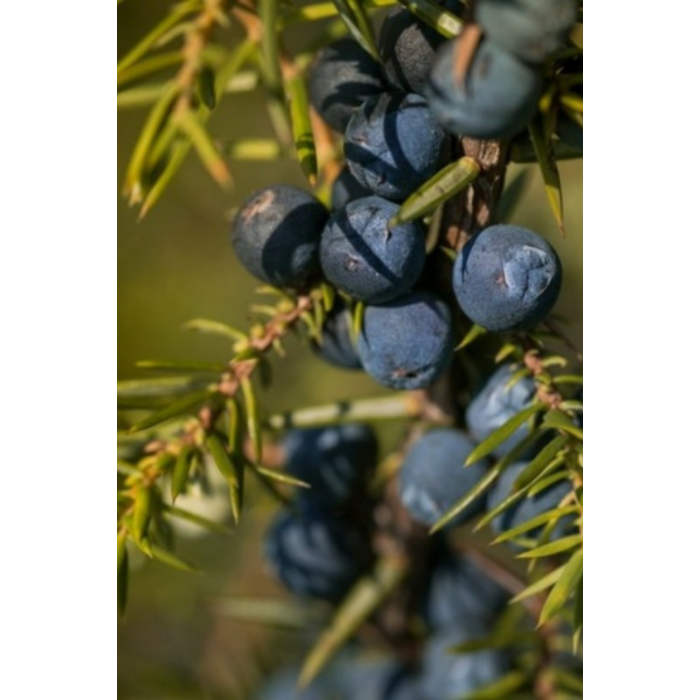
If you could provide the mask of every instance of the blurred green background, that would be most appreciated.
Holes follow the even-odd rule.
[[[238,264],[228,243],[230,214],[253,189],[276,183],[305,184],[296,161],[238,162],[231,164],[236,187],[227,193],[216,187],[195,156],[190,157],[159,205],[141,223],[119,194],[128,159],[145,117],[144,109],[118,112],[118,379],[140,376],[133,363],[145,359],[229,360],[230,347],[225,340],[183,332],[180,326],[191,318],[206,317],[246,328],[251,322],[247,311],[257,284]],[[213,601],[233,597],[285,597],[277,585],[264,575],[259,536],[275,505],[262,494],[245,499],[252,504],[234,538],[214,536],[183,537],[178,551],[201,568],[205,575],[184,574],[153,563],[142,562],[132,574],[127,621],[118,623],[118,696],[125,698],[225,698],[249,696],[247,685],[264,671],[269,649],[292,656],[299,643],[297,634],[277,632],[273,645],[267,628],[215,614]],[[564,240],[556,230],[539,177],[535,173],[512,220],[542,233],[554,244],[565,265],[565,288],[556,312],[565,319],[567,332],[582,347],[582,229],[583,161],[563,163],[567,236]],[[285,344],[290,353],[284,361],[275,360],[274,384],[264,397],[265,409],[273,411],[355,397],[382,395],[383,390],[362,374],[342,372],[316,360],[307,347],[294,338]],[[223,140],[273,137],[261,91],[231,96],[219,108],[211,123],[212,132]],[[170,2],[126,2],[118,8],[118,56],[123,55],[163,14]],[[311,38],[306,26],[290,39],[291,43]],[[396,428],[383,431],[383,443],[388,446],[396,435]]]

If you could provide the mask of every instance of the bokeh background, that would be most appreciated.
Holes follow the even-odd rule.
[[[214,184],[194,155],[190,157],[158,206],[141,223],[119,194],[128,158],[146,114],[141,108],[118,112],[118,379],[144,375],[133,364],[140,359],[229,360],[230,346],[225,340],[181,331],[182,324],[193,317],[206,317],[246,328],[251,323],[247,309],[255,296],[256,282],[238,265],[228,241],[231,213],[252,190],[278,182],[306,186],[296,161],[232,162],[235,188],[224,192]],[[178,552],[201,568],[203,575],[181,573],[134,557],[127,619],[118,623],[118,697],[125,698],[250,698],[255,682],[281,659],[292,658],[309,639],[308,634],[249,621],[221,612],[228,603],[239,612],[248,599],[287,601],[281,589],[265,575],[260,536],[276,505],[262,493],[248,496],[249,509],[233,538],[181,531]],[[541,232],[557,248],[565,267],[565,287],[556,312],[564,320],[567,333],[582,348],[583,160],[563,163],[567,236],[562,238],[553,221],[539,176],[534,171],[525,194],[511,220]],[[344,399],[382,395],[385,391],[360,373],[349,373],[334,369],[316,359],[304,343],[292,338],[286,345],[289,354],[284,361],[274,360],[274,383],[264,396],[265,409],[272,412]],[[228,96],[212,120],[212,131],[223,141],[274,136],[265,111],[262,91]],[[118,56],[123,55],[163,14],[170,3],[153,0],[147,3],[125,2],[118,8]],[[401,424],[383,426],[380,437],[386,451],[403,431]],[[203,506],[226,520],[227,500],[209,498]],[[310,28],[305,27],[287,38],[291,45],[308,41]]]

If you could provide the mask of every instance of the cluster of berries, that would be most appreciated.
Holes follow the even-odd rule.
[[[311,485],[311,490],[299,492],[291,510],[277,517],[266,537],[266,556],[278,579],[293,593],[305,599],[321,599],[337,604],[372,564],[369,480],[373,475],[377,459],[377,440],[369,427],[360,424],[289,432],[284,443],[287,472]],[[464,696],[494,682],[512,670],[514,661],[506,650],[486,647],[466,654],[450,653],[458,645],[490,639],[509,597],[507,592],[466,555],[454,550],[444,535],[432,538],[425,562],[427,572],[417,605],[427,633],[420,658],[410,666],[399,660],[368,661],[361,648],[350,651],[299,698],[341,698],[345,700],[445,700]],[[415,521],[432,526],[454,502],[455,497],[472,487],[489,469],[486,460],[464,470],[464,462],[475,446],[467,433],[456,429],[437,429],[423,435],[406,454],[399,475],[399,496]],[[472,436],[485,439],[531,401],[536,386],[527,377],[514,383],[513,369],[506,364],[498,369],[471,403],[467,412],[467,426]],[[558,506],[570,491],[568,485],[557,483],[507,508],[491,524],[496,534],[521,525]],[[511,465],[484,496],[473,503],[452,525],[457,525],[499,505],[509,495],[518,476],[527,466],[527,461]],[[294,696],[295,672],[277,675],[261,697],[265,700]],[[527,436],[531,426],[524,425],[497,450],[495,457],[502,457]],[[550,536],[554,540],[569,534],[572,519],[562,518]],[[527,536],[539,537],[542,526]]]
[[[279,515],[267,533],[265,550],[269,562],[277,577],[290,591],[303,598],[324,600],[336,603],[344,597],[352,585],[371,565],[371,523],[367,520],[369,496],[366,485],[373,473],[377,457],[377,442],[370,428],[362,425],[345,425],[323,429],[299,430],[289,433],[284,443],[287,472],[309,483],[312,489],[300,492],[292,505],[294,509]],[[460,642],[487,638],[492,633],[495,620],[507,603],[508,594],[470,559],[451,548],[445,539],[439,537],[432,540],[426,563],[429,570],[418,606],[429,634],[420,663],[410,667],[398,660],[376,664],[363,662],[361,653],[350,653],[301,697],[388,700],[431,699],[455,697],[494,681],[511,668],[509,654],[494,649],[457,657],[445,652]],[[281,674],[262,695],[264,699],[294,697],[294,675]],[[455,456],[448,446],[447,452],[440,455],[440,464]],[[411,473],[410,456],[402,471]]]
[[[338,344],[327,353],[344,366],[360,366],[381,384],[396,389],[426,388],[449,367],[455,340],[450,309],[433,291],[426,289],[426,230],[422,220],[393,224],[402,202],[446,164],[449,153],[449,133],[506,138],[518,132],[528,121],[541,90],[541,72],[533,62],[543,60],[571,29],[577,9],[573,0],[548,1],[542,9],[538,3],[480,0],[475,13],[487,36],[477,51],[461,91],[451,84],[451,113],[466,115],[457,128],[444,114],[441,94],[436,87],[442,79],[454,81],[456,41],[449,42],[405,9],[394,10],[384,21],[379,39],[380,65],[354,39],[341,39],[322,49],[309,69],[309,94],[314,108],[330,127],[344,134],[345,167],[333,186],[330,211],[310,193],[287,185],[270,186],[251,195],[239,210],[233,225],[233,246],[244,267],[258,278],[278,287],[301,289],[323,276],[347,300],[362,302],[366,308],[356,350],[344,327],[347,303],[339,303],[325,336],[337,337]],[[473,322],[493,332],[524,331],[541,322],[557,302],[563,273],[555,250],[539,235],[522,227],[496,225],[481,231],[461,250],[454,266],[453,287],[458,305]],[[519,106],[517,126],[502,127],[488,113],[508,114],[507,100],[513,97],[510,83],[531,93],[527,107]],[[470,127],[472,111],[491,126],[489,133]],[[530,78],[522,79],[502,66],[520,62]],[[504,49],[503,26],[511,27],[512,38]],[[465,8],[456,0],[447,7],[458,14]]]
[[[332,129],[343,134],[346,165],[332,187],[330,213],[316,197],[296,187],[277,185],[258,191],[244,202],[233,224],[233,247],[246,270],[276,287],[304,290],[322,278],[340,292],[314,349],[322,358],[340,367],[363,370],[384,386],[399,390],[426,388],[446,371],[452,359],[456,339],[450,303],[431,290],[426,273],[426,230],[422,221],[393,224],[402,202],[448,163],[450,134],[482,139],[515,139],[534,115],[543,85],[541,64],[564,42],[576,19],[576,0],[478,0],[473,14],[486,37],[465,62],[460,40],[447,41],[405,9],[394,10],[384,21],[379,38],[380,65],[353,39],[342,39],[323,48],[309,69],[309,94],[315,110]],[[338,603],[373,563],[370,479],[377,463],[377,439],[367,426],[348,425],[289,433],[285,441],[287,472],[310,485],[273,524],[266,537],[266,555],[279,580],[296,595]],[[443,536],[430,544],[428,576],[421,609],[428,634],[420,663],[408,668],[399,660],[368,667],[355,658],[340,663],[300,697],[384,700],[441,700],[464,696],[508,673],[513,661],[502,649],[486,649],[464,655],[446,653],[457,644],[489,637],[508,595],[470,560],[452,550]],[[552,309],[560,292],[563,271],[555,250],[539,235],[521,227],[496,225],[479,232],[456,256],[452,282],[456,303],[473,322],[493,332],[526,331],[541,322]],[[532,378],[515,379],[511,366],[501,366],[466,408],[466,430],[440,429],[427,432],[410,447],[398,476],[399,497],[415,521],[431,527],[486,474],[491,464],[485,459],[464,470],[465,460],[483,440],[532,403],[536,388]],[[499,534],[558,506],[571,487],[558,482],[503,511],[491,524]],[[499,505],[511,492],[533,454],[525,453],[451,523],[455,526]],[[279,677],[262,696],[266,700],[294,697],[294,674]],[[532,421],[526,422],[494,451],[501,458],[531,434]],[[355,300],[365,306],[360,333],[353,337],[350,306]],[[567,535],[572,520],[561,519],[550,538]],[[440,3],[455,15],[465,12],[460,0]]]
[[[465,470],[464,466],[475,447],[474,439],[479,443],[484,441],[513,417],[531,405],[536,393],[535,381],[530,377],[516,378],[512,366],[502,365],[488,379],[467,408],[465,418],[468,434],[456,429],[440,429],[429,432],[413,445],[406,457],[399,478],[400,493],[403,504],[415,520],[429,526],[436,524],[456,503],[461,495],[467,493],[486,475],[491,465],[487,459],[479,460]],[[495,518],[490,525],[496,534],[501,534],[555,508],[570,492],[570,483],[559,482],[542,490],[535,496],[517,502]],[[453,527],[495,509],[512,493],[516,482],[538,450],[535,444],[502,472],[492,487],[472,502],[451,523]],[[504,458],[527,439],[534,427],[531,421],[524,423],[494,450],[493,457],[498,459]],[[572,518],[562,518],[550,536],[557,540],[567,534],[572,525]],[[529,538],[537,538],[542,533],[543,527],[528,533]]]

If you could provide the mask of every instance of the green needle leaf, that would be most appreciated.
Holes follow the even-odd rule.
[[[482,529],[495,518],[513,505],[527,496],[529,490],[539,483],[552,472],[560,467],[564,462],[564,457],[559,457],[549,464],[545,469],[535,480],[531,485],[513,493],[481,519],[475,528],[477,531]]]
[[[478,339],[487,333],[486,329],[474,324],[465,337],[455,350],[455,352],[461,351],[470,345]]]
[[[563,517],[580,512],[577,506],[569,506],[567,507],[559,508],[539,515],[516,527],[504,532],[494,540],[494,544],[502,543],[517,537],[551,522],[557,522]]]
[[[197,459],[193,459],[194,448],[188,447],[183,447],[177,457],[171,479],[171,496],[174,503],[178,497],[183,491],[187,483],[190,473],[191,468]]]
[[[364,320],[365,303],[357,301],[353,309],[352,328],[353,341],[356,342],[362,332]]]
[[[366,51],[378,61],[381,61],[374,36],[372,24],[361,0],[332,0],[351,34]]]
[[[463,157],[450,164],[426,182],[414,193],[405,200],[396,216],[391,220],[389,226],[393,227],[405,222],[421,218],[435,210],[441,204],[450,199],[477,179],[481,171],[479,165],[473,158]]]
[[[118,75],[118,80],[121,73],[134,64],[141,58],[167,33],[196,8],[190,4],[179,7],[176,9],[150,32],[125,56],[118,63],[117,71]]]
[[[380,559],[373,573],[358,581],[345,600],[338,609],[330,625],[316,643],[304,662],[298,684],[301,689],[310,684],[345,643],[370,616],[380,606],[403,579],[409,569],[409,561],[401,559]]]
[[[562,234],[564,233],[564,211],[563,196],[559,171],[551,140],[546,140],[544,121],[540,117],[530,124],[530,134],[543,178],[548,199],[553,215]]]
[[[298,488],[310,489],[311,488],[310,484],[282,472],[265,468],[260,466],[254,466],[256,471],[263,476],[275,481],[288,485],[294,486]]]
[[[146,360],[137,362],[135,366],[140,369],[163,370],[171,371],[172,370],[183,371],[213,373],[218,374],[228,370],[228,366],[220,363],[199,362],[191,361]]]
[[[279,4],[278,0],[259,0],[259,14],[262,27],[261,52],[262,58],[261,71],[265,84],[272,94],[278,97],[281,95],[283,82],[279,53],[278,32],[277,20]]]
[[[197,95],[201,102],[207,109],[211,111],[215,109],[217,101],[215,86],[215,75],[211,68],[206,66],[202,68],[197,77],[196,90],[197,88]]]
[[[431,528],[430,533],[432,535],[438,532],[474,502],[478,498],[489,489],[489,488],[497,479],[503,470],[497,466],[492,469],[461,499]]]
[[[143,487],[138,490],[134,500],[134,509],[131,521],[131,531],[132,537],[137,544],[144,540],[147,533],[149,524],[153,515],[155,506],[155,500],[153,492],[151,488]]]
[[[244,598],[237,598],[217,601],[214,608],[216,614],[234,618],[243,621],[261,624],[267,626],[284,629],[303,629],[308,631],[310,625],[315,626],[324,624],[328,617],[324,609],[301,604],[297,601],[271,600]]]
[[[142,183],[145,166],[152,146],[171,108],[177,93],[177,87],[173,84],[168,86],[151,110],[134,149],[131,160],[128,166],[124,186],[124,194],[129,196],[132,203],[140,202],[143,198],[144,187]]]
[[[583,535],[574,535],[566,537],[518,555],[518,558],[527,559],[543,558],[555,555],[574,548],[583,543]]]
[[[155,412],[143,420],[138,422],[127,431],[131,434],[151,428],[172,419],[191,412],[196,408],[209,399],[213,398],[214,394],[210,391],[200,391],[185,397],[163,409]]]
[[[164,53],[153,56],[127,68],[118,74],[117,83],[117,89],[125,84],[162,70],[179,65],[182,61],[182,53],[173,50],[172,52]]]
[[[543,608],[539,623],[540,626],[552,619],[565,605],[576,589],[582,579],[583,573],[583,550],[581,549],[574,553],[569,562],[563,568],[561,575],[554,586]]]
[[[290,112],[292,127],[292,132],[298,159],[304,174],[313,188],[316,184],[318,169],[318,164],[310,114],[306,83],[302,75],[297,75],[286,82],[287,89],[290,106]]]
[[[172,568],[191,573],[199,573],[199,570],[195,566],[179,557],[173,553],[161,548],[157,546],[152,546],[153,558],[166,565]]]
[[[217,467],[222,475],[229,482],[229,492],[233,517],[237,525],[241,515],[243,494],[244,478],[242,465],[239,458],[235,455],[232,457],[227,451],[223,441],[217,434],[210,434],[206,440],[206,445]]]
[[[176,376],[172,377],[159,377],[117,381],[117,399],[152,397],[170,397],[190,392],[194,389],[201,389],[211,384],[211,380],[186,376]]]
[[[189,522],[216,533],[229,536],[233,535],[234,531],[227,527],[221,524],[191,512],[177,507],[165,505],[164,510],[172,516]]]
[[[472,692],[467,695],[463,696],[463,700],[500,700],[511,697],[513,693],[521,689],[527,684],[531,683],[531,677],[520,671],[513,671],[503,676],[502,676],[495,681]]]
[[[563,95],[560,99],[562,105],[573,111],[582,115],[583,113],[583,98],[578,95],[574,93]]]
[[[546,410],[546,405],[542,403],[538,403],[518,413],[497,429],[472,452],[467,459],[466,466],[470,466],[489,455],[509,438],[518,428],[535,415]]]
[[[222,186],[230,186],[232,179],[228,167],[219,150],[205,126],[203,120],[199,118],[195,112],[189,110],[178,116],[177,123],[183,134],[188,137],[204,165],[217,183]]]
[[[183,325],[183,329],[197,331],[201,333],[223,336],[235,341],[243,341],[248,340],[247,334],[229,325],[219,322],[207,319],[193,319]]]
[[[455,38],[460,35],[464,27],[464,23],[458,17],[442,8],[436,3],[426,0],[399,0],[399,3],[405,7],[429,26],[442,35],[450,39]]]
[[[219,471],[226,480],[237,487],[239,486],[239,476],[231,458],[225,447],[223,442],[217,434],[210,434],[206,439],[206,446],[215,464]]]
[[[422,406],[410,393],[398,394],[365,399],[359,399],[349,402],[340,402],[323,406],[297,409],[291,412],[273,415],[266,425],[274,430],[315,427],[351,422],[374,421],[389,420],[418,417],[421,413]]]
[[[515,490],[519,490],[530,486],[534,481],[553,461],[568,442],[568,437],[559,435],[555,438],[547,445],[540,452],[518,476],[514,484]]]
[[[163,171],[148,191],[139,212],[139,219],[143,219],[152,208],[153,208],[175,176],[184,162],[191,149],[191,143],[184,139],[177,139],[170,152],[169,159]]]
[[[326,313],[330,313],[333,308],[335,301],[336,296],[336,292],[335,288],[331,285],[325,282],[321,284],[321,290],[323,301],[324,308]]]
[[[235,483],[229,483],[229,493],[232,513],[234,521],[237,525],[240,521],[243,503],[242,496],[242,491]],[[239,478],[239,484],[242,482]]]
[[[258,402],[251,379],[247,378],[241,380],[241,385],[246,413],[248,431],[253,447],[253,452],[256,462],[260,462],[262,458],[262,436]]]
[[[574,437],[580,440],[583,440],[583,430],[574,424],[568,416],[560,411],[548,411],[544,418],[543,424],[544,426],[561,430]]]
[[[558,569],[543,577],[539,580],[529,586],[511,600],[512,604],[518,603],[539,593],[555,585],[559,580],[565,568],[563,566]]]

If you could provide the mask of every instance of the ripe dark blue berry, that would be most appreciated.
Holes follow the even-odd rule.
[[[372,196],[357,200],[332,215],[322,235],[320,249],[320,260],[325,277],[337,288],[366,303],[379,304],[391,301],[407,293],[417,281],[423,269],[426,257],[424,228],[421,222],[410,222],[391,228],[388,221],[399,212],[399,206],[380,197]]]
[[[527,497],[519,501],[491,521],[492,528],[498,534],[522,525],[532,519],[558,507],[563,499],[571,493],[571,483],[567,479],[555,484],[531,497]],[[488,493],[488,506],[489,510],[496,508],[509,496],[513,493],[516,480],[528,466],[529,462],[519,462],[511,465],[501,474],[493,489]],[[551,534],[550,540],[559,539],[567,534],[571,528],[575,516],[567,516],[559,520]],[[529,538],[537,538],[543,533],[544,525],[524,534]]]
[[[390,388],[404,390],[425,388],[445,372],[451,361],[455,343],[449,308],[435,294],[419,290],[393,302],[379,306],[368,306],[365,311],[362,331],[358,338],[358,352],[365,371],[379,383]]]
[[[441,631],[429,639],[424,654],[424,663],[421,687],[425,698],[445,700],[467,697],[479,689],[495,682],[510,670],[511,662],[509,655],[502,651],[489,649],[467,653],[455,654],[450,650],[462,643],[487,639],[493,633],[490,627],[477,619],[473,619],[468,623]]]
[[[466,624],[476,617],[486,622],[493,621],[504,608],[509,598],[508,592],[498,584],[466,556],[447,551],[441,555],[437,561],[431,577],[426,609],[426,619],[431,628],[440,629],[452,626],[462,621]]]
[[[279,515],[268,532],[265,543],[265,554],[278,579],[292,592],[302,597],[322,599],[337,603],[343,598],[359,576],[363,574],[371,562],[371,557],[364,534],[353,524],[336,518],[324,510],[305,509],[297,514],[284,512]]]
[[[445,139],[445,131],[431,113],[425,100],[420,95],[387,94],[366,101],[355,113],[345,133],[345,156],[351,172],[359,183],[376,194],[390,200],[403,201],[428,179],[438,172],[444,161],[443,146]]]
[[[505,332],[530,329],[544,320],[558,299],[562,282],[562,267],[555,250],[537,233],[521,227],[500,225],[488,228],[471,240],[458,255],[454,268],[453,279],[454,290],[461,308],[472,321],[492,332]]]
[[[346,164],[332,185],[331,195],[331,210],[336,211],[342,209],[351,202],[371,195],[372,193],[357,182],[350,172]]]
[[[388,81],[393,88],[408,93],[421,93],[427,80],[436,50],[447,39],[419,19],[411,12],[402,8],[394,8],[385,19],[381,27],[378,46],[383,65]]]
[[[378,455],[378,444],[375,434],[369,426],[358,424],[347,424],[323,428],[291,431],[284,440],[283,447],[286,454],[287,472],[310,485],[310,490],[300,490],[298,497],[303,500],[320,504],[337,505],[347,502],[365,483],[376,464]]]
[[[309,69],[309,99],[318,113],[331,128],[340,133],[344,132],[355,110],[366,100],[381,93],[386,89],[380,65],[355,41],[346,37],[327,45],[317,55]]]
[[[234,219],[232,230],[232,242],[234,250],[243,266],[255,277],[274,286],[295,288],[303,285],[309,277],[319,269],[318,251],[321,233],[328,218],[328,212],[318,200],[306,191],[288,185],[277,185],[257,191],[246,200]]]
[[[504,365],[498,368],[468,406],[466,413],[467,428],[478,442],[483,442],[496,430],[532,403],[536,389],[534,380],[529,377],[522,378],[509,388],[515,369],[508,365]],[[501,459],[527,437],[532,427],[532,421],[525,421],[511,436],[495,449],[494,454]]]
[[[542,63],[561,46],[573,28],[577,14],[577,0],[480,0],[476,3],[475,16],[488,38],[525,61],[536,63]]]
[[[322,343],[313,342],[312,347],[318,356],[334,366],[346,369],[363,369],[359,358],[352,335],[352,317],[349,309],[343,304],[337,304],[327,316],[322,327]]]
[[[487,473],[488,464],[484,459],[466,469],[465,463],[475,446],[465,433],[455,429],[438,429],[425,434],[415,443],[406,456],[399,475],[399,490],[401,501],[414,519],[426,525],[433,525]],[[457,525],[473,517],[483,510],[485,503],[485,496],[477,499],[451,523]]]
[[[443,45],[437,53],[424,93],[429,102],[430,108],[444,128],[452,134],[481,139],[495,139],[510,138],[525,128],[535,114],[542,86],[542,77],[538,69],[521,61],[510,53],[487,39],[478,49],[466,75],[458,64],[457,42],[453,40]]]

